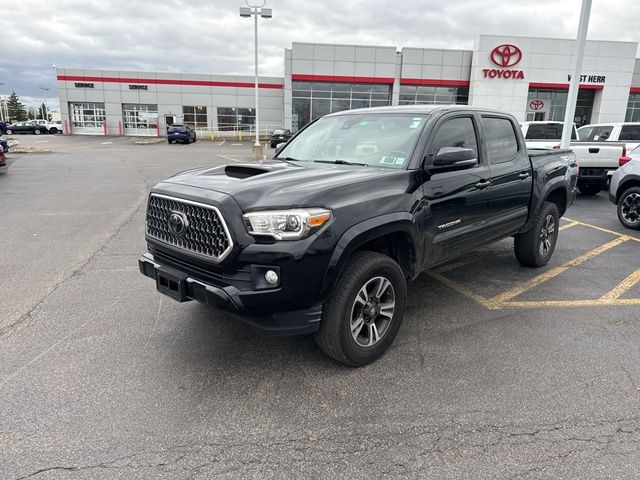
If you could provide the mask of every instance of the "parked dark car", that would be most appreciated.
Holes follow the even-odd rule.
[[[292,137],[292,133],[289,129],[285,130],[279,129],[273,132],[271,136],[270,144],[271,148],[276,148],[278,144],[286,142]]]
[[[332,113],[304,127],[271,161],[194,169],[165,180],[151,189],[146,213],[146,238],[148,250],[139,260],[140,272],[153,279],[159,291],[180,302],[196,300],[230,312],[234,316],[266,331],[293,334],[314,333],[319,347],[332,358],[350,366],[361,366],[376,360],[389,348],[401,325],[407,301],[407,281],[415,279],[421,272],[497,240],[514,237],[515,256],[522,266],[541,267],[550,261],[559,235],[559,219],[576,199],[577,165],[572,150],[528,149],[516,119],[509,114],[472,107],[415,105],[362,109]]]
[[[3,153],[7,153],[9,151],[9,147],[8,142],[4,139],[0,138],[0,149]]]
[[[168,127],[167,135],[168,143],[171,144],[175,141],[181,141],[188,144],[196,141],[196,132],[187,124],[174,124]]]
[[[40,134],[47,133],[47,127],[39,124],[33,121],[24,121],[22,122],[17,122],[7,126],[6,131],[7,134],[23,134],[30,133],[38,135]]]

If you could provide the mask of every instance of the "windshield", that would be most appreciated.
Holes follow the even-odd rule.
[[[275,158],[287,158],[291,160],[363,164],[391,168],[405,168],[416,143],[426,122],[427,116],[411,114],[377,114],[371,113],[324,117],[308,127],[296,137]]]

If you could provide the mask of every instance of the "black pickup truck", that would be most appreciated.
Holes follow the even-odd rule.
[[[537,267],[547,264],[557,243],[559,219],[575,199],[577,165],[571,150],[527,150],[518,123],[510,114],[462,106],[400,106],[345,111],[324,116],[298,132],[270,161],[195,169],[178,174],[154,186],[147,201],[146,234],[148,250],[138,261],[142,274],[154,279],[158,290],[180,302],[194,299],[224,310],[263,330],[291,334],[314,333],[321,350],[346,365],[359,366],[372,362],[384,353],[398,332],[404,314],[408,282],[424,270],[450,260],[480,246],[513,236],[516,256],[522,265]]]

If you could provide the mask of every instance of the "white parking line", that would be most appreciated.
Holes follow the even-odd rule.
[[[43,140],[45,141],[41,141],[33,142],[36,144],[48,143],[50,141],[46,140]]]
[[[226,140],[223,140],[217,144],[220,146],[226,143]]]
[[[240,143],[232,143],[231,146],[242,146],[242,144]]]

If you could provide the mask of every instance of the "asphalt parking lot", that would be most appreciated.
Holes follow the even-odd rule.
[[[155,292],[155,284],[138,272],[137,259],[144,250],[144,207],[148,188],[168,175],[195,166],[248,160],[249,144],[199,142],[191,145],[137,145],[132,138],[19,137],[24,144],[46,146],[51,154],[9,154],[10,172],[0,178],[0,289],[0,479],[109,479],[312,478],[316,479],[425,478],[479,479],[638,478],[640,469],[640,233],[622,228],[604,192],[594,197],[579,196],[563,221],[556,252],[549,265],[536,270],[519,267],[512,253],[512,241],[499,242],[420,276],[410,287],[407,314],[395,344],[381,360],[363,369],[346,368],[323,356],[310,337],[268,337],[196,303],[177,304]]]

